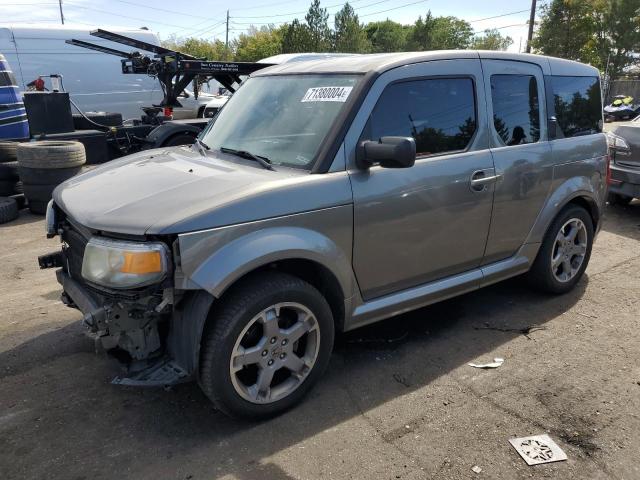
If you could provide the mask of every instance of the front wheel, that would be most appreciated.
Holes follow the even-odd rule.
[[[277,272],[269,272],[253,276],[242,282],[225,295],[210,321],[203,338],[199,375],[199,382],[204,392],[220,410],[231,416],[256,419],[270,417],[281,413],[297,404],[319,379],[328,364],[333,345],[334,325],[331,309],[322,295],[312,286],[296,277]]]
[[[529,282],[535,288],[549,293],[560,294],[565,293],[573,289],[584,273],[589,262],[594,236],[594,229],[592,220],[588,212],[583,207],[572,205],[563,210],[556,218],[548,229],[535,261],[528,275]]]

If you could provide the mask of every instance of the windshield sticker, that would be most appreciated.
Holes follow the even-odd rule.
[[[332,87],[328,86],[326,87],[319,87],[309,88],[300,102],[345,102],[353,88],[352,86]]]

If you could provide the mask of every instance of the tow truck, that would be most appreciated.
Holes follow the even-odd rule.
[[[125,124],[113,126],[103,125],[89,118],[79,109],[92,130],[91,144],[83,142],[87,132],[78,130],[62,134],[37,133],[36,139],[56,139],[77,140],[84,143],[87,151],[87,163],[100,163],[145,149],[194,143],[195,138],[212,118],[200,118],[185,120],[172,120],[173,108],[181,107],[178,97],[191,82],[193,94],[197,98],[200,85],[213,78],[232,93],[236,91],[243,78],[258,70],[272,65],[267,63],[214,61],[196,57],[102,29],[96,29],[90,35],[134,48],[129,52],[75,39],[69,39],[65,43],[107,54],[121,57],[122,74],[150,75],[158,79],[164,95],[160,104],[149,107],[143,107],[144,115]],[[44,109],[27,109],[28,117],[51,115]]]

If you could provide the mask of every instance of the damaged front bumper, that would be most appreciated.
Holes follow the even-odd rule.
[[[82,280],[73,278],[69,270],[69,263],[64,250],[41,256],[38,260],[41,268],[57,268],[56,276],[63,289],[61,300],[67,305],[81,311],[83,315],[82,322],[96,343],[96,349],[114,354],[126,368],[126,373],[113,379],[111,383],[135,386],[167,386],[191,380],[191,374],[170,357],[166,347],[167,337],[171,329],[171,318],[173,314],[173,289],[148,288],[141,291],[102,291],[88,285]]]

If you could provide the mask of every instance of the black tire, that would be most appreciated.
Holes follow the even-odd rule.
[[[27,200],[27,205],[31,213],[38,215],[44,215],[46,214],[46,210],[48,203],[48,201]]]
[[[82,143],[74,141],[53,141],[46,140],[42,141],[30,142],[20,144],[17,150],[18,158],[18,163],[20,167],[51,169],[78,167],[86,163],[85,147]]]
[[[15,182],[19,179],[18,172],[18,165],[16,160],[11,162],[6,162],[0,163],[0,180],[10,180]]]
[[[17,160],[17,150],[18,142],[6,141],[0,141],[0,163],[8,162],[12,162]]]
[[[15,184],[14,190],[15,194],[23,194],[24,192],[23,182],[21,181],[17,181]]]
[[[24,194],[21,193],[19,194],[14,195],[10,198],[13,198],[16,202],[18,206],[18,209],[21,210],[25,208],[27,203]]]
[[[47,203],[52,197],[52,191],[56,188],[57,184],[45,185],[37,185],[23,184],[24,192],[25,196],[28,200],[30,204],[33,201],[38,201]]]
[[[15,191],[16,187],[16,181],[12,180],[0,180],[0,197],[8,197],[18,192]]]
[[[85,115],[90,121],[89,121],[79,114],[73,114],[73,121],[75,130],[94,130],[100,126],[110,127],[113,126],[118,126],[122,125],[123,121],[122,115],[120,113],[100,112],[85,112]],[[97,125],[91,122],[91,121],[99,124]]]
[[[334,334],[334,324],[331,310],[325,298],[311,285],[296,277],[278,272],[267,272],[253,275],[236,285],[225,295],[207,323],[203,337],[198,381],[202,389],[218,409],[230,416],[253,419],[268,418],[282,413],[296,405],[315,384],[324,372],[328,364],[333,346]],[[257,404],[244,399],[234,388],[229,368],[231,355],[237,339],[250,320],[264,309],[280,302],[297,302],[309,309],[316,317],[320,333],[319,348],[315,363],[301,384],[288,395],[271,403]]]
[[[54,169],[44,168],[32,168],[19,166],[18,169],[20,179],[24,184],[35,185],[57,185],[81,172],[84,167],[80,166]]]
[[[609,192],[607,198],[608,203],[613,206],[614,205],[625,206],[629,204],[633,199],[633,197],[625,196],[617,193]]]
[[[586,269],[590,258],[593,243],[594,233],[593,221],[590,215],[583,207],[570,204],[559,213],[550,226],[546,233],[536,259],[527,275],[527,280],[532,287],[543,292],[555,294],[563,294],[571,291],[580,280]],[[556,238],[561,228],[570,220],[575,218],[582,221],[586,230],[586,251],[580,268],[570,280],[563,282],[556,279],[552,271],[551,260]]]
[[[176,134],[165,141],[162,145],[163,147],[167,147],[185,145],[190,145],[194,143],[196,136],[191,134],[184,133],[180,134]]]
[[[17,218],[19,214],[18,206],[16,200],[11,198],[0,197],[0,225],[11,221]]]

